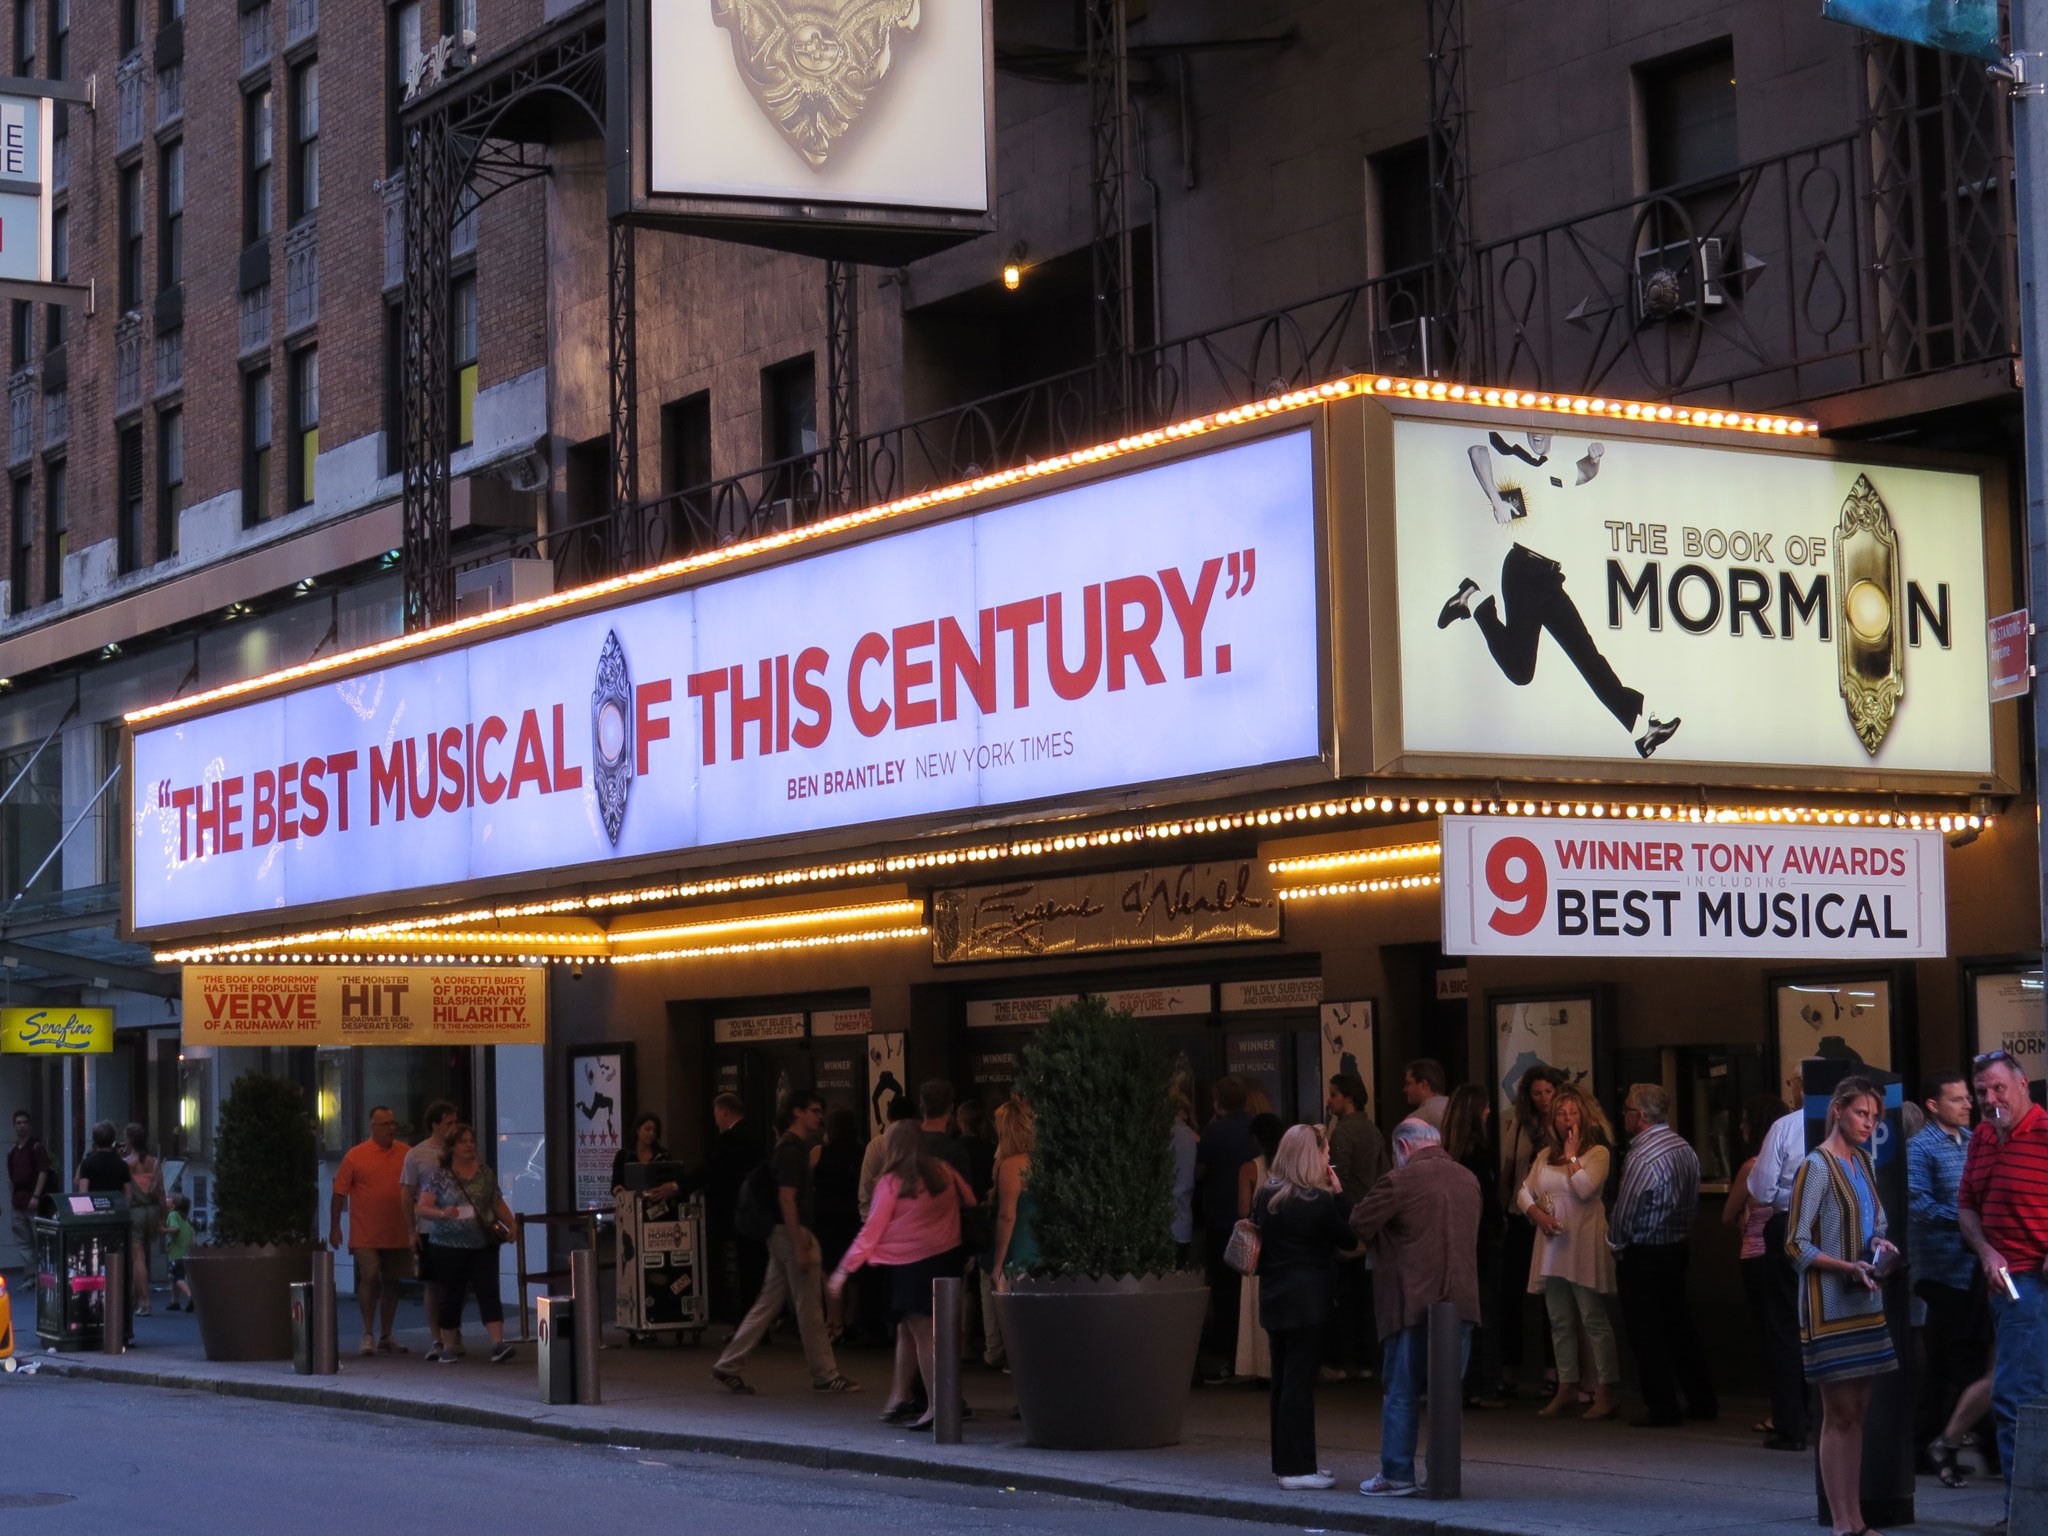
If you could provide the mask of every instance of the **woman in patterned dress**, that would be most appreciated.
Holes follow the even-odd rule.
[[[1818,1458],[1835,1536],[1880,1536],[1866,1528],[1860,1510],[1860,1470],[1864,1420],[1876,1376],[1898,1368],[1881,1289],[1898,1259],[1898,1250],[1886,1239],[1886,1220],[1868,1147],[1883,1115],[1882,1091],[1868,1079],[1851,1076],[1838,1085],[1829,1105],[1827,1138],[1805,1158],[1795,1180],[1786,1250],[1799,1275],[1799,1322],[1805,1375],[1820,1391],[1824,1410]]]

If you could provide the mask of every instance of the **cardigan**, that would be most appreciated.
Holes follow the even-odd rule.
[[[1802,1338],[1820,1338],[1845,1326],[1861,1326],[1885,1311],[1882,1290],[1869,1290],[1849,1276],[1813,1265],[1821,1253],[1849,1263],[1869,1259],[1873,1239],[1886,1237],[1887,1221],[1881,1199],[1874,1199],[1875,1231],[1865,1232],[1856,1192],[1841,1162],[1818,1147],[1806,1155],[1795,1178],[1785,1253],[1801,1275],[1798,1312]],[[1867,1150],[1854,1152],[1874,1197],[1877,1189],[1874,1165]]]
[[[1531,1294],[1542,1293],[1544,1280],[1553,1276],[1606,1295],[1616,1290],[1614,1256],[1607,1240],[1607,1218],[1602,1196],[1611,1158],[1607,1148],[1596,1144],[1583,1149],[1580,1172],[1567,1176],[1561,1163],[1552,1163],[1548,1146],[1537,1153],[1516,1199],[1524,1215],[1548,1196],[1551,1213],[1563,1228],[1555,1237],[1537,1232],[1527,1288]]]

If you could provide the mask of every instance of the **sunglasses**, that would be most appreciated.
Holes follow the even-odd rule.
[[[2001,1062],[2017,1066],[2017,1061],[2011,1053],[2004,1049],[1997,1049],[1973,1056],[1973,1069],[1980,1070],[1988,1066]]]

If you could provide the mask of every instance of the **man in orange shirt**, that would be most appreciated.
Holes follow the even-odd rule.
[[[335,1175],[331,1205],[329,1246],[337,1250],[343,1246],[342,1217],[345,1207],[349,1216],[348,1247],[355,1265],[357,1298],[364,1327],[360,1355],[403,1353],[405,1349],[391,1337],[401,1281],[412,1274],[413,1250],[401,1199],[400,1178],[410,1147],[396,1139],[397,1119],[389,1107],[377,1106],[370,1113],[370,1139],[348,1150]]]

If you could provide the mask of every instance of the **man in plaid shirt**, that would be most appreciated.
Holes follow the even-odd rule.
[[[1642,1083],[1631,1087],[1624,1105],[1624,1122],[1631,1140],[1609,1226],[1609,1241],[1617,1255],[1617,1277],[1625,1327],[1638,1362],[1640,1386],[1648,1412],[1633,1422],[1639,1427],[1673,1427],[1688,1417],[1701,1420],[1718,1418],[1718,1403],[1686,1297],[1687,1239],[1697,1210],[1700,1175],[1699,1159],[1689,1144],[1668,1125],[1671,1097],[1661,1085]],[[1679,1389],[1684,1389],[1685,1413],[1680,1412]]]

